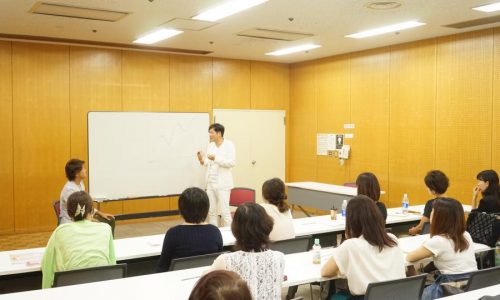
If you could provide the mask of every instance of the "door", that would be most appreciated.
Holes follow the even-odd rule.
[[[262,202],[261,190],[263,182],[270,178],[277,177],[285,181],[285,111],[279,110],[235,110],[213,109],[214,122],[222,124],[225,128],[225,132],[224,137],[233,142],[236,149],[236,165],[233,170],[233,175],[235,187],[247,187],[255,189],[257,202]]]

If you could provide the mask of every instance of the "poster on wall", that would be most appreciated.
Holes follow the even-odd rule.
[[[317,155],[331,155],[332,151],[336,149],[336,134],[317,133]]]

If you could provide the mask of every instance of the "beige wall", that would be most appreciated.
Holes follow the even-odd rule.
[[[211,112],[213,108],[270,109],[289,109],[289,65],[193,56],[187,56],[81,47],[15,42],[0,42],[0,132],[2,139],[0,146],[0,188],[2,208],[0,212],[0,233],[31,232],[52,230],[57,225],[51,202],[59,197],[60,190],[65,182],[64,165],[69,158],[77,157],[87,160],[87,112],[100,110],[111,111],[190,111]],[[175,209],[177,205],[176,197],[123,202],[119,201],[104,204],[100,209],[114,213],[126,213],[170,209]]]
[[[399,206],[403,193],[409,193],[411,204],[421,204],[430,198],[423,181],[426,172],[434,168],[443,170],[450,178],[451,186],[447,194],[469,204],[476,174],[481,170],[491,168],[500,171],[500,57],[500,28],[492,29],[433,39],[338,56],[292,65],[290,77],[291,94],[290,99],[291,129],[289,181],[309,180],[340,184],[354,181],[359,173],[366,171],[374,172],[380,180],[382,188],[388,193],[381,199],[390,207]],[[315,155],[315,136],[317,132],[339,132],[354,133],[354,139],[345,141],[352,146],[351,157],[344,166],[340,166],[337,159]],[[343,123],[354,123],[356,128],[352,130],[343,129]]]

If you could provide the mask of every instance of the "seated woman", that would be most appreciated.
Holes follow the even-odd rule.
[[[269,250],[268,246],[270,242],[269,235],[273,227],[273,221],[270,216],[266,213],[263,207],[255,203],[247,203],[238,207],[235,213],[231,227],[231,231],[236,239],[235,248],[235,252],[220,255],[213,263],[211,270],[216,270],[220,269],[233,271],[239,274],[242,279],[246,281],[250,289],[253,299],[281,299],[281,287],[284,276],[284,254],[280,252]]]
[[[216,270],[218,271],[213,271],[206,274],[197,282],[190,295],[188,300],[252,300],[251,294],[246,282],[242,280],[240,276],[235,272],[223,270]]]
[[[206,192],[196,187],[185,189],[178,200],[178,205],[181,215],[185,222],[183,224],[172,227],[166,233],[160,258],[157,267],[157,272],[164,272],[169,270],[172,259],[221,252],[223,247],[223,242],[220,230],[215,226],[205,222],[208,214],[209,206],[209,200]]]
[[[379,201],[381,192],[379,182],[377,178],[374,174],[369,172],[361,173],[356,179],[357,191],[357,195],[363,195],[367,196],[373,200],[378,208],[382,214],[384,222],[387,218],[387,211],[386,207],[383,203]]]
[[[84,268],[116,264],[113,238],[110,225],[104,223],[92,222],[93,212],[92,199],[86,192],[80,191],[70,195],[67,202],[67,210],[74,222],[59,225],[50,237],[42,260],[41,267],[43,275],[42,284],[42,288],[48,288],[52,287],[55,272]]]
[[[423,300],[440,298],[443,294],[441,283],[468,279],[470,273],[477,270],[477,266],[473,246],[473,242],[469,233],[465,231],[464,213],[462,204],[456,200],[451,198],[437,198],[434,202],[430,220],[430,239],[424,242],[422,246],[412,252],[408,253],[406,259],[410,262],[414,262],[426,258],[432,257],[435,266],[441,274],[437,278],[435,283],[425,288],[422,298]]]
[[[477,176],[478,184],[473,188],[472,209],[476,209],[480,212],[491,213],[500,213],[500,193],[499,178],[497,173],[493,170],[487,170],[480,172]],[[479,207],[476,201],[480,191],[483,197],[479,202]]]
[[[261,204],[264,208],[269,216],[273,219],[274,225],[269,237],[271,241],[277,241],[295,238],[295,234],[291,211],[289,206],[286,202],[287,196],[285,192],[285,186],[282,180],[278,178],[273,178],[263,183],[262,190],[262,194],[266,203]]]
[[[430,216],[434,200],[441,197],[447,197],[443,194],[445,194],[449,185],[449,180],[447,176],[441,171],[437,170],[433,170],[428,172],[424,179],[425,185],[427,186],[429,194],[433,195],[433,199],[427,201],[425,205],[423,215],[418,225],[409,229],[409,234],[414,235],[418,234],[423,230],[424,224],[430,222]]]
[[[355,298],[362,298],[366,291],[368,284],[372,282],[391,280],[405,277],[405,265],[403,252],[398,246],[397,238],[393,235],[385,231],[382,215],[372,199],[363,195],[359,195],[349,200],[346,212],[346,223],[345,234],[347,239],[334,251],[332,256],[321,269],[321,276],[326,277],[332,277],[338,275],[344,275],[347,279],[350,292]]]

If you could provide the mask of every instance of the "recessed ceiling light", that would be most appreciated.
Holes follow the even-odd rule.
[[[346,35],[345,37],[353,38],[357,38],[357,39],[369,37],[383,34],[402,30],[416,27],[424,25],[426,25],[425,23],[414,21],[410,21],[408,22],[400,23],[368,30],[359,32],[354,34]]]
[[[498,3],[494,3],[477,7],[473,8],[475,10],[486,12],[494,12],[500,10],[500,2],[496,2]]]
[[[402,6],[402,3],[398,1],[371,1],[373,2],[366,3],[364,6],[369,9],[376,10],[389,10],[398,8]]]
[[[183,33],[183,31],[171,29],[167,29],[164,28],[157,30],[137,39],[132,43],[145,44],[153,44],[155,43]]]
[[[321,45],[311,44],[304,44],[306,45],[301,45],[288,48],[282,49],[275,51],[267,53],[265,54],[267,55],[278,56],[285,55],[298,52],[305,51],[321,47]]]
[[[194,19],[208,21],[216,21],[239,12],[245,10],[263,3],[269,0],[232,0],[234,1],[229,1],[219,6],[201,13],[191,18]]]

